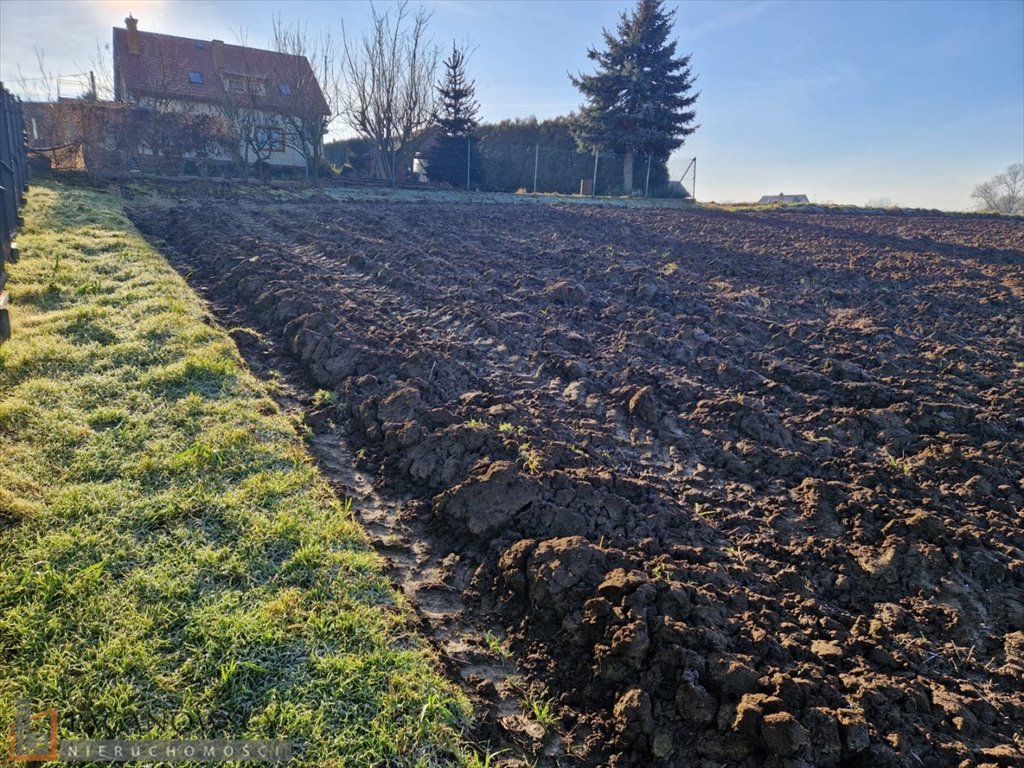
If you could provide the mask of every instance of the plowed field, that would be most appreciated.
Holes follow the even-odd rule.
[[[283,201],[136,203],[133,219],[216,306],[230,307],[296,359],[316,386],[339,392],[348,438],[385,493],[405,500],[405,512],[425,525],[473,579],[463,598],[468,613],[498,617],[526,676],[548,687],[562,737],[550,764],[597,766],[944,766],[1024,763],[1024,221],[917,214],[749,213],[585,206],[404,202]]]

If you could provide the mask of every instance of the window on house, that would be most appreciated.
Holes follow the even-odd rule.
[[[195,41],[195,47],[198,49],[205,49],[206,45],[205,41],[200,40],[196,40],[198,41]]]
[[[290,85],[282,83],[278,87],[279,93],[284,96],[288,96],[292,95],[292,91]]]
[[[265,95],[265,86],[263,82],[257,79],[232,76],[225,77],[225,86],[226,90],[237,93],[247,93],[251,95],[261,96]]]
[[[200,84],[205,83],[201,72],[196,71],[189,71],[189,82],[195,84]]]
[[[257,142],[261,148],[273,152],[285,152],[284,134],[282,129],[270,127],[262,127],[256,130]]]

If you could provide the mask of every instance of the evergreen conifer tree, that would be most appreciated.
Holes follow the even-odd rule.
[[[587,100],[580,111],[574,132],[580,147],[587,150],[604,149],[624,154],[623,183],[625,195],[634,189],[633,156],[650,154],[658,163],[666,163],[670,152],[684,143],[685,138],[696,130],[694,105],[700,92],[692,92],[695,79],[690,70],[690,55],[676,58],[676,41],[669,41],[675,11],[665,11],[662,0],[638,0],[631,14],[622,13],[615,35],[604,29],[605,50],[588,49],[588,57],[597,63],[597,73],[569,77]]]
[[[467,160],[470,165],[470,186],[476,186],[482,181],[481,166],[474,132],[477,126],[477,115],[479,106],[475,100],[475,84],[467,79],[465,68],[467,54],[453,42],[452,54],[444,61],[445,73],[444,80],[437,85],[438,97],[438,112],[435,122],[437,133],[434,144],[427,152],[427,174],[432,181],[444,182],[456,187],[465,186],[467,182]]]

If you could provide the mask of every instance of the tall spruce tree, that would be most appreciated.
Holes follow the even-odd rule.
[[[676,58],[676,41],[669,41],[675,11],[665,11],[662,0],[638,0],[631,14],[622,13],[615,35],[603,29],[605,50],[588,49],[588,57],[597,63],[597,73],[569,77],[586,99],[573,130],[580,147],[587,150],[604,149],[624,154],[623,185],[625,195],[634,190],[633,156],[649,154],[660,163],[666,163],[671,151],[681,146],[686,138],[696,130],[694,105],[700,93],[692,91],[695,79],[690,70],[690,55]]]
[[[452,53],[444,62],[445,72],[444,80],[437,84],[438,98],[438,112],[435,121],[437,135],[434,144],[427,152],[427,174],[431,180],[444,182],[456,187],[465,186],[467,182],[467,160],[470,166],[470,185],[475,186],[481,182],[482,176],[477,144],[474,132],[477,126],[478,105],[475,99],[475,83],[467,79],[465,68],[466,62],[466,51],[453,43]]]

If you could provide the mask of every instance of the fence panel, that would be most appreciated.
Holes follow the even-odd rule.
[[[364,139],[328,144],[324,155],[330,162],[345,169],[337,183],[344,185],[365,186],[370,185],[425,189],[450,189],[507,193],[575,195],[606,197],[623,196],[695,200],[696,160],[673,154],[672,158],[639,152],[633,153],[631,179],[626,178],[630,159],[625,154],[602,150],[598,152],[580,151],[569,134],[544,136],[541,141],[511,140],[484,130],[478,135],[467,138],[446,139],[431,137],[416,141],[392,155],[390,160],[376,169],[370,161],[374,151]],[[535,134],[536,126],[525,126]],[[685,171],[678,173],[685,163]]]
[[[466,161],[472,156],[480,166],[473,169],[474,187],[485,191],[607,196],[675,197],[692,198],[694,192],[683,185],[683,179],[673,180],[664,160],[640,152],[632,156],[632,184],[626,178],[628,158],[623,154],[605,151],[587,153],[571,147],[537,143],[518,143],[486,137],[467,141]],[[689,183],[693,164],[692,160],[684,175]],[[476,142],[475,152],[469,152],[470,141]],[[429,163],[426,168],[426,177],[430,177]],[[465,188],[464,184],[457,184],[457,188]]]
[[[28,180],[27,149],[25,125],[20,100],[13,96],[0,84],[0,343],[10,338],[10,320],[8,306],[8,293],[5,289],[7,280],[6,264],[16,260],[18,255],[14,237],[22,223],[19,212],[24,203]]]

